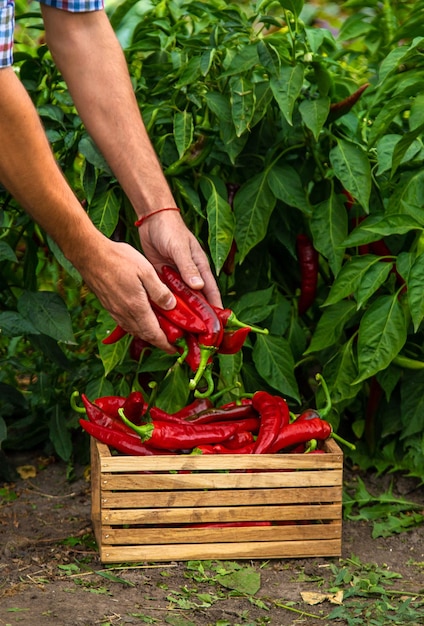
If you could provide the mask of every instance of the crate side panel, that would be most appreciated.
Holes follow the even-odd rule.
[[[206,528],[127,528],[123,529],[109,528],[102,533],[102,543],[106,545],[161,544],[186,543],[210,543],[260,541],[314,540],[331,539],[341,539],[342,525],[340,521],[332,521],[327,523],[295,524],[288,522],[281,526],[277,525],[267,526]]]
[[[341,544],[339,539],[330,540],[312,541],[257,542],[240,543],[184,544],[138,546],[103,546],[101,558],[104,563],[135,562],[145,561],[164,562],[184,560],[233,559],[273,559],[341,556]]]

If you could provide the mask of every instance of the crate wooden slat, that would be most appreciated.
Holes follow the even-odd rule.
[[[113,455],[108,447],[91,439],[92,521],[101,559],[105,563],[202,559],[259,559],[319,556],[339,556],[341,552],[343,455],[337,444],[331,439],[325,443],[325,454],[235,455],[192,456],[182,455],[139,457]],[[230,526],[201,528],[197,524],[261,522],[271,522],[271,526]]]

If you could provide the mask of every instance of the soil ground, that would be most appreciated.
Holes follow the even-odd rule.
[[[209,626],[324,624],[424,624],[424,577],[424,526],[395,536],[373,539],[371,522],[344,521],[342,557],[239,562],[242,567],[260,576],[259,590],[251,594],[232,592],[217,584],[214,577],[220,564],[205,564],[211,568],[208,575],[198,563],[194,568],[183,562],[176,562],[107,568],[100,563],[92,533],[90,517],[90,484],[82,468],[76,468],[74,481],[68,481],[65,465],[52,459],[39,458],[35,452],[9,457],[14,467],[28,466],[28,477],[0,485],[0,625],[47,626],[84,626],[126,624],[172,624],[176,626]],[[403,604],[421,599],[405,621],[385,620],[380,611],[379,621],[355,620],[354,606],[350,617],[329,617],[341,599],[332,593],[343,588],[346,599],[351,588],[358,589],[358,575],[352,577],[351,571],[361,571],[362,579],[377,585],[387,583],[402,596]],[[422,487],[414,480],[398,476],[394,479],[394,493],[424,503]],[[382,493],[394,477],[361,476],[370,492]],[[305,594],[322,594],[319,604],[311,604],[311,597]],[[360,564],[359,568],[348,569],[353,563]],[[352,477],[350,470],[344,480]]]

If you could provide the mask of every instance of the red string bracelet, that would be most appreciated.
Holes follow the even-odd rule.
[[[180,209],[177,207],[164,207],[166,208],[161,208],[154,211],[144,216],[143,216],[135,222],[135,227],[139,227],[148,219],[158,213],[165,211],[176,211],[180,212]]]

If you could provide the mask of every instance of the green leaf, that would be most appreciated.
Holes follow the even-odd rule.
[[[63,461],[69,461],[72,454],[72,442],[71,435],[64,418],[62,408],[58,405],[53,406],[53,412],[49,424],[49,435],[56,452]]]
[[[424,318],[424,291],[423,287],[424,283],[424,254],[420,254],[413,263],[406,279],[407,285],[407,298],[415,333],[418,332],[419,327]]]
[[[358,365],[359,377],[353,382],[357,383],[363,381],[387,367],[405,344],[407,336],[407,322],[404,310],[399,302],[397,293],[390,296],[382,296],[375,300],[370,307],[364,314],[360,322],[358,337]]]
[[[285,9],[289,11],[294,14],[297,18],[299,16],[303,8],[304,2],[304,0],[279,0],[279,4]]]
[[[367,273],[374,265],[380,261],[379,257],[372,255],[364,255],[360,256],[352,257],[345,263],[333,283],[326,299],[322,306],[326,306],[333,305],[356,292],[362,280]]]
[[[289,165],[285,164],[280,166],[275,165],[269,170],[268,181],[269,187],[276,198],[280,200],[291,207],[296,207],[307,214],[311,211],[308,199],[300,177],[297,171]]]
[[[38,334],[39,332],[31,322],[31,320],[24,317],[16,311],[4,311],[0,313],[0,332],[3,336],[10,337],[17,337],[23,335],[34,334]]]
[[[106,161],[102,155],[92,139],[87,134],[79,141],[78,148],[79,152],[84,156],[86,160],[99,170],[111,176],[113,175]]]
[[[234,203],[234,214],[236,218],[236,225],[235,236],[241,263],[253,247],[263,240],[267,232],[270,217],[275,205],[276,200],[268,185],[268,172],[265,170],[243,184],[240,188],[235,196]]]
[[[6,440],[7,436],[7,426],[5,420],[0,415],[0,450],[1,448],[2,442]]]
[[[0,261],[8,261],[15,262],[15,264],[18,260],[14,251],[10,245],[6,242],[4,241],[0,241]]]
[[[318,352],[337,343],[341,336],[345,325],[354,314],[356,309],[355,302],[351,301],[343,301],[330,305],[324,312],[319,320],[309,346],[305,353],[306,355],[314,352]]]
[[[88,212],[94,224],[106,237],[110,237],[113,233],[119,221],[120,199],[113,188],[108,190],[100,195],[94,197],[93,202],[90,204]]]
[[[243,76],[237,76],[230,79],[230,98],[232,110],[232,118],[235,128],[237,137],[240,137],[244,133],[249,130],[255,107],[255,94],[252,83]]]
[[[188,385],[188,379],[184,368],[177,363],[167,372],[167,374],[160,384],[156,400],[156,405],[163,410],[171,413],[179,409],[187,404],[190,392]]]
[[[299,402],[300,401],[298,388],[294,373],[294,359],[289,344],[285,338],[266,335],[257,335],[252,355],[253,360],[259,374],[269,385],[277,390],[285,396],[287,396]]]
[[[401,388],[401,417],[403,426],[400,438],[404,439],[408,437],[422,432],[423,428],[424,395],[422,392],[424,381],[424,370],[415,372],[409,371],[407,376],[403,377]]]
[[[304,71],[303,65],[297,64],[294,66],[281,66],[278,77],[271,77],[270,84],[275,99],[287,122],[292,126],[292,120],[293,112],[296,101],[300,94],[303,85]]]
[[[217,275],[219,275],[231,248],[234,235],[235,221],[235,216],[229,204],[218,192],[213,179],[204,177],[202,180],[202,187],[205,187],[205,181],[208,186],[206,211],[208,224],[208,244]]]
[[[421,137],[422,133],[424,129],[424,123],[422,125],[407,134],[406,132],[396,145],[393,154],[391,173],[392,179],[399,166],[404,160],[406,155],[411,148],[414,149],[415,144],[415,152],[418,152],[421,146],[421,142],[417,141],[417,138]]]
[[[180,159],[191,145],[193,139],[194,131],[193,118],[191,114],[185,111],[181,112],[176,112],[173,119],[173,125],[174,139]]]
[[[312,133],[317,142],[320,134],[328,115],[330,108],[330,99],[327,96],[309,100],[303,100],[298,107],[304,124]]]
[[[373,264],[363,277],[356,290],[355,295],[358,310],[363,307],[372,295],[377,292],[380,286],[384,284],[393,267],[393,263],[385,262],[378,262],[380,263]]]
[[[345,189],[351,193],[354,198],[358,201],[367,213],[369,209],[369,201],[371,189],[371,172],[370,163],[364,150],[357,144],[338,137],[337,144],[330,152],[329,158],[335,174]]]
[[[251,567],[242,567],[231,572],[223,574],[218,574],[216,577],[216,581],[224,587],[238,592],[242,594],[246,594],[252,596],[256,594],[259,590],[261,585],[261,580],[260,573]]]
[[[68,344],[76,344],[70,316],[65,304],[58,294],[52,292],[44,291],[34,292],[26,291],[19,297],[17,305],[18,311],[23,317],[31,322],[39,332],[49,336],[58,341]]]
[[[345,207],[339,195],[333,194],[332,196],[314,207],[310,224],[315,249],[325,257],[328,261],[333,273],[336,277],[341,268],[344,257],[345,251],[342,244],[346,237],[348,232],[348,219]]]
[[[362,384],[352,384],[356,378],[358,373],[356,359],[354,351],[355,336],[353,336],[340,348],[337,351],[334,356],[327,364],[324,370],[324,377],[327,383],[331,398],[334,405],[341,403],[356,397],[362,387]]]

